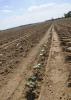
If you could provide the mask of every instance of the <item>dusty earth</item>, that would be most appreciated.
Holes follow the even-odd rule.
[[[56,20],[52,22],[47,22],[34,25],[24,26],[24,29],[23,26],[16,29],[12,29],[0,32],[0,39],[1,37],[0,44],[0,100],[71,100],[71,25],[70,21],[71,19],[59,19],[61,20]],[[11,33],[11,34],[8,38],[9,33]],[[13,34],[16,33],[15,35]],[[5,33],[5,37],[4,35]]]
[[[71,91],[68,92],[67,89],[68,91],[67,82],[68,74],[69,74],[67,70],[67,64],[64,63],[64,59],[60,45],[60,43],[57,35],[54,29],[53,30],[53,34],[52,43],[49,56],[48,63],[46,67],[46,70],[44,80],[45,81],[42,87],[41,92],[41,93],[38,100],[70,100],[71,98],[71,94],[70,96]]]

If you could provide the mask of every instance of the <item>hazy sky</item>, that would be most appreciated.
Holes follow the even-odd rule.
[[[14,27],[21,25],[32,23],[46,20],[53,18],[55,18],[63,16],[63,14],[69,11],[70,9],[71,11],[71,0],[0,0],[0,29],[4,29]]]

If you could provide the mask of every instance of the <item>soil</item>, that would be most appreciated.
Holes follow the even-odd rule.
[[[3,31],[0,31],[0,100],[71,100],[71,26],[70,19],[60,19],[56,20],[37,24],[31,25],[23,26],[16,28]],[[52,21],[52,25],[51,23]]]

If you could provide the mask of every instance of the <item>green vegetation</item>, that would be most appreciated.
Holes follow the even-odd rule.
[[[67,18],[71,17],[71,11],[67,12],[69,13],[64,14],[64,17]]]

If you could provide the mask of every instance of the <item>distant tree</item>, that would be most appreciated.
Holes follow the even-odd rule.
[[[69,13],[64,14],[64,17],[67,18],[71,17],[71,11],[67,12]]]

